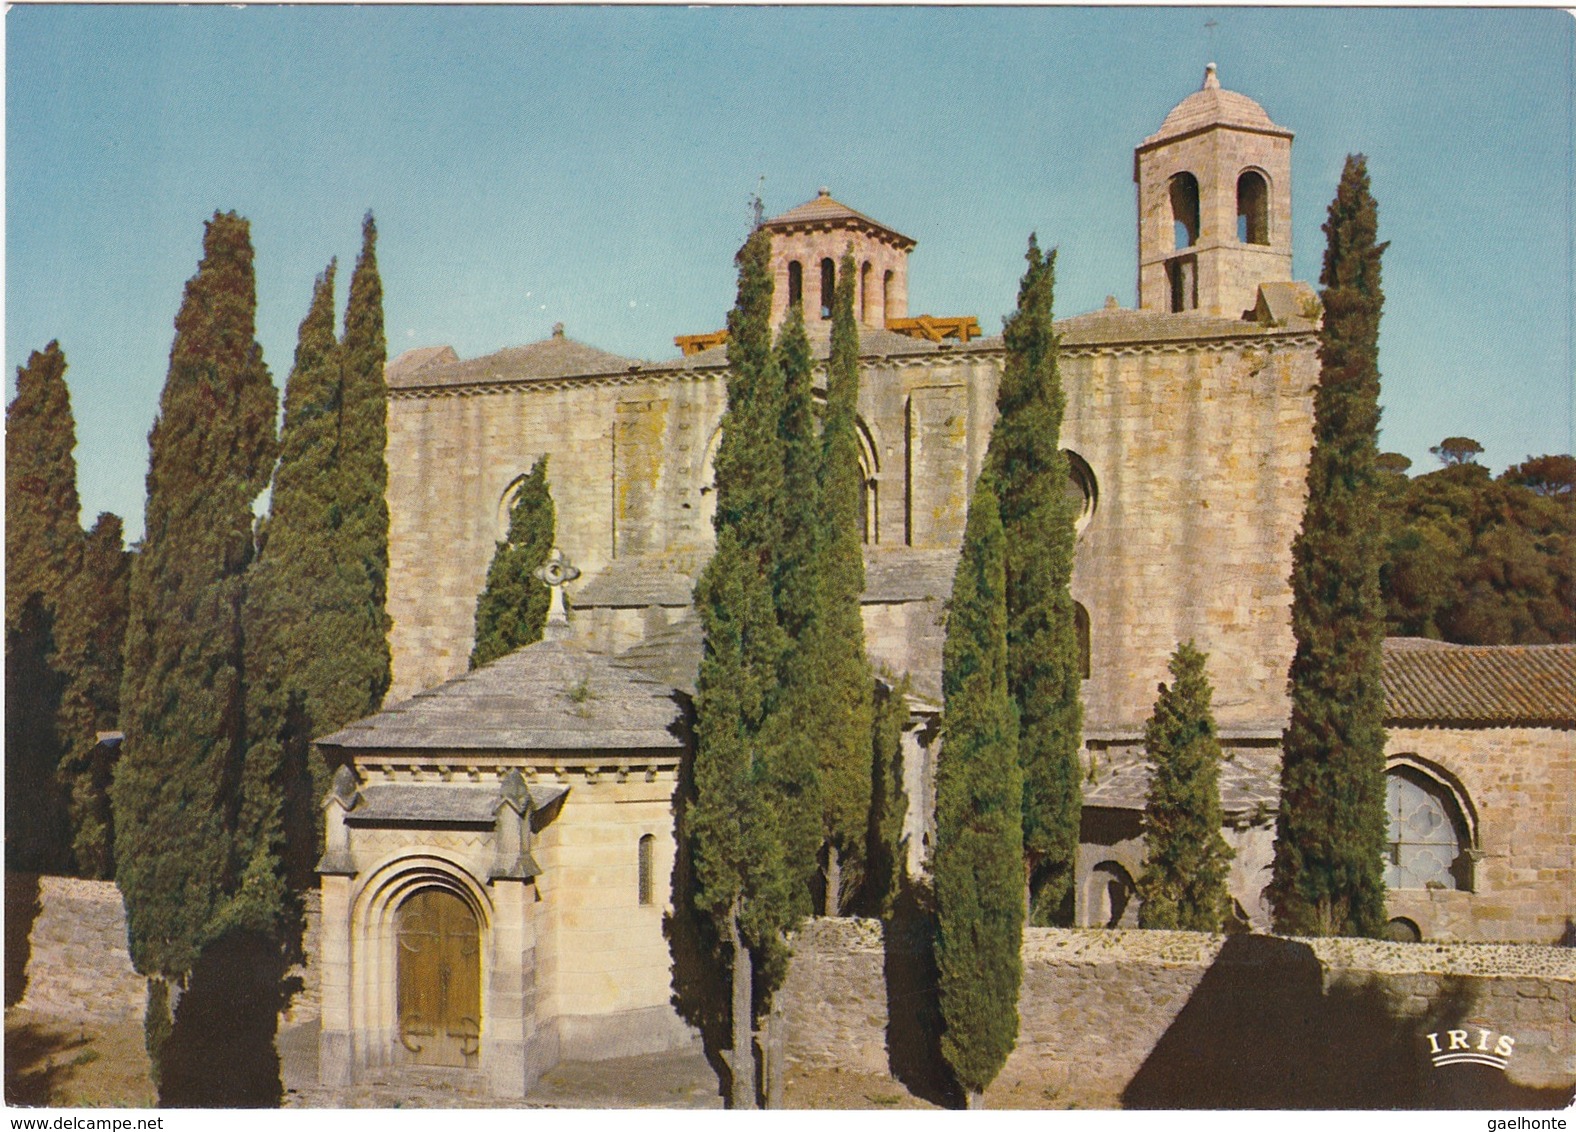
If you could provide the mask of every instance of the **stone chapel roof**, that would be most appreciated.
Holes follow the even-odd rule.
[[[525,345],[507,348],[482,357],[460,361],[450,347],[426,347],[406,352],[388,364],[385,370],[386,383],[391,388],[450,386],[532,380],[547,380],[575,376],[624,373],[646,364],[639,360],[616,355],[567,337],[558,323],[549,338]],[[422,357],[436,352],[436,357]]]
[[[540,751],[599,751],[679,749],[685,746],[680,727],[683,711],[672,686],[622,661],[589,651],[574,641],[542,640],[388,708],[317,741],[320,745],[355,750]]]
[[[1188,96],[1168,113],[1157,133],[1147,138],[1139,148],[1143,149],[1172,138],[1212,126],[1226,126],[1292,137],[1292,132],[1274,123],[1262,106],[1248,96],[1222,88],[1219,82],[1216,65],[1210,62],[1206,68],[1204,81],[1200,90]]]

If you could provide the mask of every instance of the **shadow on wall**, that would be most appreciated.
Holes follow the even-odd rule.
[[[287,957],[277,942],[254,932],[234,932],[207,948],[190,976],[187,990],[180,996],[171,1033],[162,1051],[159,1078],[159,1105],[166,1108],[206,1107],[245,1108],[279,1106],[283,1093],[279,1057],[275,1041],[278,1018],[301,982],[284,978]]]
[[[1122,1094],[1123,1108],[1252,1109],[1305,1109],[1556,1108],[1571,1103],[1572,1089],[1535,1089],[1510,1083],[1502,1071],[1477,1064],[1436,1068],[1429,1062],[1426,1035],[1474,1019],[1475,996],[1469,979],[1445,978],[1443,992],[1422,1017],[1398,1017],[1378,980],[1322,991],[1322,965],[1307,944],[1264,936],[1230,936],[1190,998]]]
[[[34,924],[42,910],[39,876],[34,873],[7,873],[5,877],[4,929],[4,1005],[8,1009],[21,1001],[26,992],[26,969],[31,956],[31,935]]]
[[[934,953],[936,926],[934,907],[928,891],[904,877],[889,920],[885,923],[883,967],[887,998],[887,1043],[889,1066],[893,1076],[917,1097],[947,1108],[961,1108],[964,1096],[941,1052],[940,1039],[943,1027],[938,994],[939,976]]]
[[[731,967],[722,960],[722,948],[712,922],[698,913],[694,903],[695,886],[687,832],[687,815],[694,798],[692,743],[680,763],[674,797],[675,828],[678,836],[671,881],[672,909],[664,915],[663,928],[672,959],[672,1003],[679,1016],[700,1033],[705,1058],[718,1079],[723,1099],[732,1097],[732,1076],[723,1052],[731,1047]]]

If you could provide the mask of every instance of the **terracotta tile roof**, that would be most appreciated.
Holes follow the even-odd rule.
[[[916,244],[914,240],[879,222],[833,199],[826,188],[822,188],[815,198],[763,223],[767,229],[787,229],[803,226],[837,225],[849,222],[878,230],[913,248]]]
[[[320,745],[357,750],[611,751],[682,748],[675,726],[683,713],[670,685],[604,655],[591,653],[574,641],[541,641],[417,695],[319,740]]]
[[[389,388],[450,386],[553,379],[571,376],[623,373],[646,364],[640,360],[615,355],[556,333],[545,340],[506,349],[475,359],[430,362],[415,370],[391,365],[385,372]]]
[[[1486,726],[1576,727],[1576,645],[1500,646],[1464,646],[1414,638],[1392,638],[1385,641],[1384,672],[1387,723]]]
[[[1275,124],[1261,105],[1249,97],[1220,87],[1215,66],[1212,62],[1207,66],[1203,87],[1186,98],[1169,112],[1157,133],[1145,139],[1141,149],[1170,138],[1212,125],[1223,125],[1277,133],[1291,138],[1292,133]]]

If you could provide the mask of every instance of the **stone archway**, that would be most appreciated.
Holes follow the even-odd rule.
[[[399,1040],[415,1064],[474,1068],[480,1046],[481,1020],[480,927],[475,913],[461,896],[441,887],[420,888],[402,900],[396,913],[397,959],[397,1008]]]

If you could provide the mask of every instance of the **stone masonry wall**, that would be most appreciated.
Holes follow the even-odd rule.
[[[1412,918],[1426,939],[1486,939],[1542,943],[1571,942],[1576,935],[1576,817],[1569,786],[1576,778],[1576,731],[1547,729],[1489,728],[1392,728],[1387,735],[1386,758],[1411,765],[1448,784],[1452,778],[1464,794],[1462,809],[1475,816],[1478,853],[1471,891],[1435,890],[1391,890],[1386,897],[1390,916]]]
[[[1085,684],[1086,733],[1140,732],[1175,645],[1190,638],[1208,653],[1219,726],[1278,734],[1287,714],[1284,673],[1290,657],[1290,547],[1301,518],[1317,363],[1312,335],[1268,330],[1248,337],[1063,346],[1062,373],[1068,399],[1063,444],[1084,458],[1096,482],[1098,500],[1080,537],[1072,589],[1091,619],[1092,678]],[[394,394],[389,413],[390,586],[394,680],[391,702],[464,672],[471,643],[475,600],[506,517],[509,484],[546,452],[561,545],[587,582],[616,558],[635,557],[693,576],[711,552],[712,463],[726,395],[721,370],[677,371]],[[858,405],[875,479],[874,542],[884,549],[954,549],[961,537],[969,492],[988,447],[1002,356],[988,341],[961,349],[865,358]],[[887,617],[875,634],[879,658],[899,671],[935,668],[935,614],[927,607],[919,619]]]
[[[146,1004],[146,981],[133,968],[127,945],[125,909],[120,893],[114,882],[8,873],[6,877],[7,977],[9,981],[13,946],[24,974],[19,1009],[64,1020],[110,1022],[142,1018]],[[300,986],[283,1018],[290,1024],[318,1017],[318,969],[313,959],[318,954],[319,898],[315,891],[306,893],[304,950],[309,961],[293,968],[287,976],[300,979]],[[7,1003],[13,999],[13,987],[7,985]]]
[[[127,945],[125,912],[119,890],[112,882],[46,876],[37,878],[36,902],[31,909],[23,907],[35,877],[6,874],[8,953],[13,916],[35,914],[27,940],[25,991],[19,1004],[21,1009],[72,1021],[141,1019],[146,1005],[146,982],[133,968]]]
[[[1476,1044],[1482,1030],[1515,1038],[1506,1071],[1485,1070],[1495,1088],[1530,1091],[1576,1087],[1576,953],[1568,949],[1501,945],[1417,945],[1358,940],[1294,940],[1263,936],[1222,937],[1183,932],[1028,929],[1025,933],[1019,1043],[985,1098],[991,1108],[1063,1102],[1098,1107],[1344,1107],[1418,1107],[1442,1088],[1483,1080],[1430,1065],[1426,1035],[1463,1027]],[[890,1011],[883,969],[901,967],[886,953],[881,926],[871,921],[814,920],[795,937],[793,966],[778,999],[787,1018],[789,1066],[890,1071],[913,1086],[912,1067],[886,1050],[912,1048],[923,1005],[905,991],[901,1011]]]

